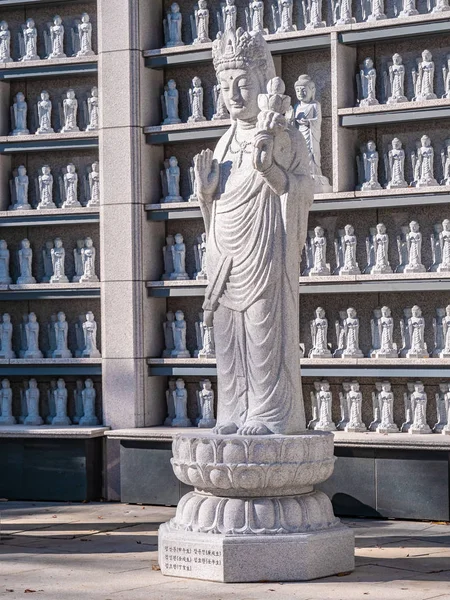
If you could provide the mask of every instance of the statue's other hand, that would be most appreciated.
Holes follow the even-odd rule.
[[[201,201],[206,202],[211,202],[219,182],[219,165],[217,160],[213,158],[213,153],[209,148],[194,157],[194,166],[195,178],[197,185],[198,194]]]
[[[253,164],[255,169],[263,173],[269,169],[273,164],[274,137],[267,131],[263,131],[257,133],[254,139],[254,143]]]
[[[213,318],[214,314],[213,311],[209,310],[204,310],[204,323],[206,327],[213,327]]]

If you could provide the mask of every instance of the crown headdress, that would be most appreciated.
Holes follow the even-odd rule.
[[[263,69],[269,81],[275,76],[275,70],[273,60],[267,44],[263,36],[260,32],[254,32],[250,33],[239,27],[235,32],[232,28],[223,33],[219,33],[213,44],[213,63],[217,74],[226,69]]]

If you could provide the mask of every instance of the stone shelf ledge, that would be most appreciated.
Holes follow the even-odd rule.
[[[40,426],[35,426],[15,425],[13,426],[0,426],[0,439],[5,438],[38,438],[91,439],[101,437],[110,429],[102,426],[88,427],[84,427],[76,425],[64,427],[44,425]]]
[[[336,446],[398,448],[450,451],[450,436],[445,436],[441,434],[434,434],[414,435],[402,433],[383,435],[375,432],[351,433],[336,431],[334,435],[334,442]],[[108,430],[103,433],[109,439],[160,442],[172,442],[174,436],[178,434],[192,433],[197,428],[176,428],[159,426],[144,428]]]
[[[338,38],[341,43],[352,45],[370,42],[372,43],[398,39],[413,38],[438,34],[444,34],[450,32],[450,22],[445,15],[449,13],[442,13],[434,14],[428,13],[402,18],[388,19],[367,23],[368,22],[357,23],[341,27],[340,31],[338,31]]]
[[[43,59],[39,61],[0,63],[0,80],[9,81],[15,80],[36,79],[44,77],[77,76],[96,74],[98,71],[98,56],[89,56],[87,57],[70,57],[59,59]]]
[[[305,358],[300,360],[303,377],[346,377],[384,378],[388,377],[411,378],[443,378],[450,377],[450,360],[430,358],[426,359],[408,359],[404,358],[392,359],[348,358],[313,359]],[[154,358],[148,360],[149,376],[217,376],[216,363],[214,359],[174,359]]]
[[[442,186],[425,188],[406,188],[399,190],[376,190],[368,192],[357,191],[343,192],[338,192],[331,194],[316,194],[314,203],[310,212],[354,210],[381,208],[404,207],[444,204],[450,203],[450,188]],[[187,202],[173,203],[147,204],[144,208],[147,212],[147,220],[152,221],[182,220],[189,219],[199,219],[202,218],[199,202]]]
[[[45,376],[54,376],[58,377],[71,376],[100,376],[102,373],[102,363],[101,359],[78,358],[66,359],[19,359],[0,360],[0,377],[24,376],[28,377]]]
[[[0,286],[0,300],[18,300],[41,299],[69,299],[74,298],[78,299],[85,298],[96,298],[100,297],[101,291],[100,283],[75,283],[61,284],[37,283],[35,284],[11,284],[7,286]]]
[[[0,153],[5,154],[24,152],[34,152],[62,150],[89,149],[98,148],[99,143],[98,132],[90,132],[81,131],[72,133],[58,133],[38,135],[34,134],[17,136],[0,136]]]
[[[99,223],[100,219],[99,212],[99,207],[81,207],[79,208],[61,208],[37,210],[0,211],[0,227],[16,227],[41,226],[57,224],[60,225],[69,225],[87,223]]]
[[[444,274],[432,272],[412,274],[360,275],[333,275],[321,277],[317,276],[313,277],[302,276],[299,281],[301,294],[340,293],[398,292],[415,291],[447,291],[450,286],[450,274]],[[207,285],[206,281],[193,280],[173,281],[148,281],[146,285],[149,297],[198,297],[203,296]]]
[[[367,107],[356,107],[339,109],[340,122],[343,127],[353,127],[378,125],[416,121],[443,119],[450,117],[450,99],[443,98],[433,100],[418,102],[411,101],[403,103],[386,105],[386,104]]]
[[[180,143],[195,140],[207,140],[220,138],[230,125],[231,121],[229,120],[219,120],[215,121],[211,120],[193,123],[184,123],[168,125],[149,126],[144,128],[144,132],[146,135],[147,144],[158,145],[169,143]]]
[[[14,7],[18,6],[22,7],[23,6],[44,6],[48,4],[63,3],[68,3],[74,4],[78,3],[82,3],[86,0],[1,0],[1,4],[2,8]]]

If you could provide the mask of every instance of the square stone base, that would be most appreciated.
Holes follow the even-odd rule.
[[[329,576],[354,570],[354,535],[352,530],[342,525],[327,530],[302,534],[258,535],[234,535],[206,534],[171,530],[169,523],[164,523],[159,530],[159,563],[162,573],[167,576],[207,580],[228,583],[280,581],[305,581]]]

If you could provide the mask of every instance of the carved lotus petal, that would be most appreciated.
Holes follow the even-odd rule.
[[[200,440],[196,448],[196,461],[200,464],[208,464],[214,462],[215,458],[214,448],[212,444],[207,440]]]
[[[282,488],[295,481],[297,466],[296,464],[283,464],[282,467],[278,468],[278,465],[273,465],[270,470],[268,478],[271,486],[278,488]]]
[[[187,477],[190,483],[195,487],[201,487],[204,483],[202,475],[201,469],[194,465],[192,465],[187,468]]]
[[[272,529],[277,525],[276,510],[276,505],[271,499],[267,498],[265,499],[256,499],[251,501],[253,512],[254,527],[257,529],[265,528]]]
[[[222,462],[228,464],[243,464],[248,462],[246,450],[244,442],[240,440],[230,439],[226,439],[222,444]]]
[[[279,462],[280,456],[280,445],[275,443],[271,444],[264,443],[264,441],[258,442],[254,441],[250,446],[249,458],[249,462],[259,464],[270,464]]]
[[[237,467],[233,474],[233,487],[245,490],[255,490],[264,488],[265,478],[263,469],[255,465],[251,465],[252,467],[244,466]]]
[[[225,502],[223,510],[223,527],[225,532],[244,528],[246,519],[245,506],[245,501],[240,499],[230,499]]]
[[[231,487],[231,484],[229,476],[228,469],[225,467],[216,466],[216,467],[209,470],[209,478],[213,486],[219,488],[225,490]]]
[[[292,527],[300,527],[304,521],[304,517],[305,517],[302,504],[298,502],[296,498],[284,498],[280,506],[280,521],[284,528],[288,529],[292,529]]]

